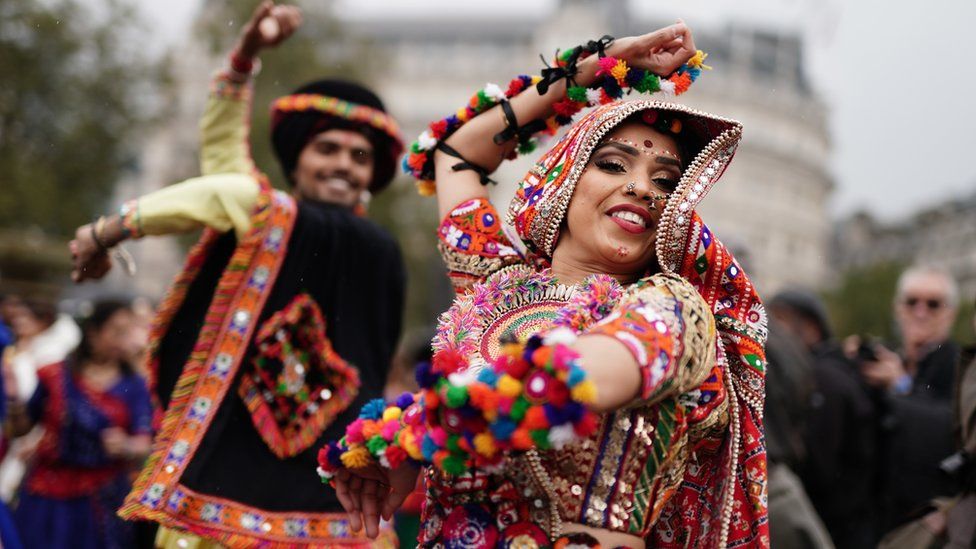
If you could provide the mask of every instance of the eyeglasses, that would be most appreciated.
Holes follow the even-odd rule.
[[[907,297],[902,302],[908,309],[913,309],[920,304],[924,304],[931,312],[942,308],[945,304],[944,300],[936,299],[925,299],[914,297]]]

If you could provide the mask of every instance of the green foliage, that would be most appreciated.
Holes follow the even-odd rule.
[[[881,263],[873,266],[851,270],[844,274],[839,285],[824,295],[836,334],[840,337],[854,334],[878,336],[889,342],[897,341],[896,327],[893,315],[893,304],[898,278],[906,266],[898,263]],[[960,305],[952,333],[952,340],[964,344],[976,343],[973,324],[975,311],[972,300],[964,300]]]
[[[845,274],[836,288],[826,294],[825,298],[836,334],[841,337],[852,334],[875,335],[890,341],[895,338],[892,305],[898,278],[905,266],[895,263],[883,263],[864,268],[854,269]]]
[[[132,163],[134,152],[130,145],[151,117],[151,107],[144,90],[163,76],[159,64],[148,61],[139,46],[143,31],[130,5],[122,0],[102,0],[97,4],[75,0],[1,0],[0,5],[0,72],[3,76],[0,101],[0,227],[17,228],[35,227],[53,235],[65,237],[103,208],[121,172]]]
[[[958,314],[953,327],[952,336],[953,340],[964,345],[971,345],[976,344],[976,312],[976,307],[971,299],[960,303]]]

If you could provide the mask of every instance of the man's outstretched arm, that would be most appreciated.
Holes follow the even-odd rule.
[[[111,269],[111,260],[108,251],[125,240],[144,236],[183,233],[207,226],[221,232],[234,230],[240,240],[251,228],[250,217],[258,199],[259,185],[253,176],[244,174],[221,174],[195,178],[167,187],[126,203],[118,214],[100,218],[96,222],[79,227],[69,245],[73,263],[72,279],[76,282],[103,277]]]

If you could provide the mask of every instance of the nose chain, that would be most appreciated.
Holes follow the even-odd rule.
[[[657,209],[656,202],[662,200],[666,200],[668,195],[662,194],[650,194],[649,210],[653,211]],[[633,194],[636,188],[637,183],[634,181],[630,181],[632,182],[627,183],[625,187],[626,193]]]

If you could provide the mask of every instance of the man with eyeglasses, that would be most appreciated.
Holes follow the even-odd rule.
[[[876,361],[862,361],[861,373],[868,384],[888,390],[898,395],[919,394],[942,400],[951,399],[953,382],[953,369],[959,355],[959,347],[949,339],[958,308],[958,289],[950,274],[943,269],[927,266],[918,266],[906,270],[899,278],[894,306],[895,317],[902,346],[900,354],[890,351],[882,346],[875,346]]]
[[[890,529],[906,521],[926,514],[926,508],[933,498],[952,494],[952,485],[939,464],[954,451],[951,412],[955,370],[960,354],[960,347],[950,340],[950,333],[957,314],[959,293],[952,276],[945,269],[929,266],[916,266],[905,271],[898,280],[894,311],[901,344],[899,353],[876,344],[872,349],[878,360],[860,359],[860,370],[865,382],[879,390],[878,396],[883,413],[880,426],[881,454],[880,472],[883,489],[882,503],[886,526]]]

